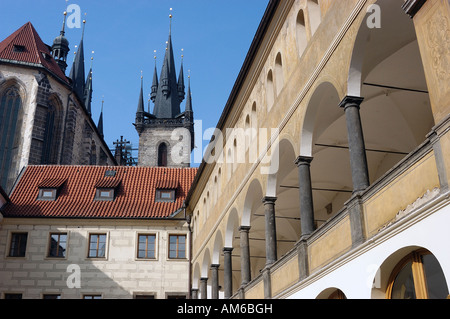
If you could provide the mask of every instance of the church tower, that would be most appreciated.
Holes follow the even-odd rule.
[[[168,40],[162,68],[159,79],[157,73],[156,62],[154,71],[151,89],[150,98],[154,104],[153,113],[146,112],[144,107],[143,79],[141,75],[141,86],[137,109],[135,126],[139,136],[139,153],[138,166],[165,167],[190,167],[190,156],[194,146],[194,123],[190,85],[190,79],[189,83],[187,99],[184,112],[181,112],[181,104],[185,99],[186,94],[185,90],[183,65],[182,61],[178,78],[177,80],[174,58],[170,27]]]

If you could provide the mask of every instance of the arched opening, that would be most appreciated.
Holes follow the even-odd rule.
[[[276,91],[276,95],[278,96],[280,93],[284,85],[284,80],[283,69],[281,53],[278,53],[275,60],[275,71]]]
[[[338,299],[342,300],[343,299],[347,299],[346,295],[345,294],[342,290],[332,287],[334,288],[328,288],[322,291],[316,298],[317,299]]]
[[[307,5],[309,16],[309,21],[311,32],[311,36],[313,36],[321,22],[321,17],[320,6],[318,2],[318,0],[309,0],[307,1]]]
[[[267,77],[266,92],[267,104],[267,108],[269,111],[272,107],[274,102],[275,97],[274,94],[274,90],[273,77],[272,70],[269,70]]]
[[[426,249],[415,246],[409,246],[398,250],[389,256],[381,265],[374,280],[374,286],[372,290],[372,298],[401,299],[446,299],[449,295],[448,285],[445,276],[438,260],[431,252]]]
[[[259,180],[255,179],[249,184],[244,203],[243,215],[241,222],[241,226],[250,226],[248,237],[249,237],[250,257],[250,262],[251,278],[254,278],[264,268],[266,260],[265,237],[265,228],[264,207],[262,202],[263,194],[262,187]]]
[[[336,89],[330,82],[324,82],[318,86],[309,100],[301,135],[300,156],[313,156],[310,168],[313,200],[315,226],[319,227],[341,210],[345,202],[352,196],[352,183],[345,115],[338,106],[340,100]]]
[[[15,175],[18,170],[18,159],[19,147],[22,139],[20,135],[22,126],[23,108],[22,99],[18,88],[14,86],[11,86],[0,92],[0,176],[0,185],[8,192],[16,176]]]
[[[234,207],[228,215],[228,219],[226,229],[224,247],[231,249],[231,257],[232,279],[232,295],[236,293],[241,283],[241,272],[240,257],[241,253],[240,249],[239,226],[240,226],[238,214],[237,209]]]
[[[167,144],[163,142],[163,143],[160,144],[158,148],[158,166],[161,167],[167,167],[168,163],[167,161],[168,159],[168,153]]]
[[[299,204],[298,173],[297,167],[294,163],[296,158],[294,147],[288,139],[281,139],[277,146],[278,149],[272,154],[278,157],[278,161],[274,162],[272,158],[272,163],[279,167],[270,171],[274,173],[269,175],[266,195],[276,197],[275,207],[276,215],[277,239],[277,249],[278,257],[283,255],[293,247],[300,237],[301,230]]]
[[[403,0],[380,0],[375,3],[380,6],[382,14],[381,28],[368,28],[364,19],[358,32],[353,51],[348,80],[348,95],[364,97],[360,110],[366,148],[370,182],[372,183],[383,176],[386,172],[424,141],[434,124],[427,86],[413,22],[401,9]]]
[[[299,56],[300,57],[302,56],[305,49],[307,45],[307,36],[305,20],[304,11],[300,10],[297,16],[296,23],[296,38],[297,48]]]

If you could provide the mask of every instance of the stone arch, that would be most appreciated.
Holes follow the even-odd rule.
[[[254,212],[255,208],[260,205],[261,201],[263,197],[263,192],[262,188],[261,183],[258,179],[253,179],[249,184],[245,198],[242,216],[241,221],[241,226],[251,226],[252,212]]]
[[[221,230],[217,231],[215,237],[213,250],[212,257],[212,264],[220,264],[220,258],[224,246]]]
[[[226,226],[225,236],[224,247],[230,248],[234,248],[233,242],[234,242],[237,232],[237,230],[239,226],[239,218],[237,209],[233,207],[228,215],[228,218]]]
[[[360,107],[361,121],[363,127],[365,144],[367,150],[368,171],[371,184],[382,176],[405,156],[421,144],[434,125],[434,120],[420,52],[413,20],[406,15],[402,8],[403,0],[379,0],[372,3],[380,7],[381,17],[381,28],[369,27],[367,23],[371,11],[361,17],[360,23],[353,45],[346,86],[348,96],[364,97]]]

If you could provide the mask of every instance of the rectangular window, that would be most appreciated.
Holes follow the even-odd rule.
[[[4,298],[5,299],[22,299],[22,294],[20,293],[5,293]]]
[[[156,202],[174,202],[175,200],[175,190],[165,190],[157,189],[156,192]]]
[[[97,188],[96,193],[95,199],[101,201],[113,201],[114,199],[114,189],[112,188]]]
[[[102,299],[102,296],[100,295],[83,295],[83,299]]]
[[[156,235],[139,235],[138,238],[138,249],[137,258],[144,259],[155,259]]]
[[[134,297],[134,299],[155,299],[155,296],[153,295],[137,294]]]
[[[49,246],[48,257],[59,258],[64,258],[66,257],[67,237],[67,233],[54,233],[50,234],[50,241]]]
[[[9,257],[25,257],[26,248],[27,240],[27,233],[12,233],[9,253]]]
[[[169,238],[169,258],[172,259],[182,259],[186,258],[186,236],[184,235],[170,235]]]
[[[47,200],[52,201],[56,200],[56,196],[57,190],[53,188],[49,188],[47,189],[41,188],[43,189],[39,189],[38,201],[39,200]]]
[[[107,237],[106,234],[91,234],[89,238],[89,248],[88,257],[91,258],[105,258],[106,254],[106,241]]]
[[[61,299],[61,295],[57,294],[44,294],[43,297],[43,299]]]

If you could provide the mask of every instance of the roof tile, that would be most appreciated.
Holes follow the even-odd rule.
[[[33,64],[39,64],[41,65],[63,81],[68,82],[67,78],[55,61],[48,48],[41,39],[31,22],[28,22],[0,43],[0,59],[4,60],[21,62]],[[15,47],[20,46],[24,47],[23,52],[17,52]]]
[[[11,203],[4,209],[4,217],[28,217],[77,218],[129,218],[134,219],[167,218],[181,208],[197,172],[197,168],[167,168],[145,167],[114,167],[117,175],[113,178],[103,176],[112,167],[94,166],[28,166],[19,180],[11,196]],[[175,202],[155,202],[155,191],[161,180],[177,184],[177,197]],[[37,200],[40,185],[50,185],[47,183],[65,180],[56,201],[41,201]],[[107,185],[118,185],[109,187],[117,187],[115,201],[95,201],[96,186],[105,184],[105,180],[112,184]]]

